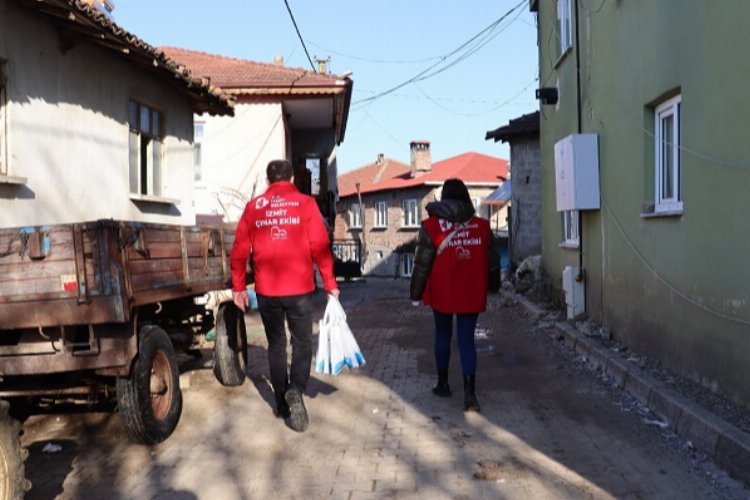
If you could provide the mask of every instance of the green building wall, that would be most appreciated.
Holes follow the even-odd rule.
[[[750,19],[750,3],[746,0],[669,0],[647,1],[606,0],[602,3],[578,0],[578,45],[580,72],[580,133],[598,133],[601,209],[582,213],[582,260],[586,275],[586,312],[591,319],[611,328],[616,339],[741,404],[750,407],[750,203],[750,137],[747,119],[750,109],[750,37],[746,36]],[[579,265],[578,249],[561,248],[562,220],[555,207],[554,143],[579,131],[575,24],[577,0],[573,0],[573,50],[559,59],[557,55],[556,0],[538,1],[540,87],[559,87],[558,105],[541,105],[542,191],[542,235],[545,272],[560,286],[563,267]],[[654,106],[676,93],[681,95],[681,158],[683,214],[676,216],[643,216],[655,199]]]

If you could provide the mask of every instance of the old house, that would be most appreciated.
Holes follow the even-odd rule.
[[[478,215],[493,220],[497,207],[481,204],[482,200],[498,187],[508,176],[507,160],[476,153],[466,153],[434,163],[431,159],[430,143],[426,141],[413,141],[411,145],[411,159],[409,165],[379,155],[374,163],[339,176],[340,195],[335,232],[337,258],[345,261],[354,257],[346,251],[354,241],[362,247],[364,258],[362,265],[363,273],[380,276],[410,276],[413,264],[414,247],[421,220],[427,216],[425,206],[438,198],[444,181],[451,178],[460,178],[465,182],[473,199]]]
[[[541,230],[541,173],[539,135],[539,111],[510,120],[508,124],[486,133],[485,139],[510,143],[510,161],[512,173],[510,180],[510,190],[506,189],[507,182],[501,187],[496,197],[502,199],[506,199],[510,202],[508,236],[508,248],[511,264],[514,268],[527,257],[541,254],[542,247]]]
[[[749,46],[745,28],[750,17],[750,3],[744,0],[709,1],[597,2],[596,6],[570,0],[531,0],[531,8],[538,17],[541,116],[542,210],[543,259],[545,271],[566,294],[569,312],[586,314],[594,321],[610,328],[616,340],[750,409],[750,379],[746,373],[750,356],[750,292],[746,262],[750,240],[747,229],[750,178],[748,145],[745,135],[748,97],[745,91],[750,69],[741,48]]]
[[[42,0],[38,1],[0,0],[0,227],[62,223],[107,218],[192,225],[196,221],[193,203],[193,113],[232,114],[227,98],[190,75],[154,47],[113,23],[100,9],[74,0]]]
[[[226,117],[197,114],[195,118],[195,160],[196,210],[199,220],[238,221],[247,200],[264,192],[266,187],[265,168],[270,160],[283,158],[291,161],[295,168],[295,182],[302,191],[315,196],[323,214],[332,222],[335,208],[337,169],[336,148],[344,139],[353,83],[348,77],[330,74],[322,64],[317,72],[284,66],[280,58],[273,65],[178,48],[164,47],[164,52],[236,100],[235,116]]]

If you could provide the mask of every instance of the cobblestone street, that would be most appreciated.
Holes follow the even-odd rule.
[[[535,499],[748,499],[750,492],[676,438],[649,420],[649,415],[626,397],[575,366],[565,352],[556,347],[553,340],[538,331],[519,305],[503,305],[496,295],[479,321],[477,395],[482,406],[482,414],[463,413],[459,363],[455,345],[451,361],[452,398],[433,397],[432,318],[428,308],[409,305],[406,281],[372,280],[342,284],[342,302],[368,363],[363,368],[337,376],[313,375],[305,397],[311,423],[307,433],[296,433],[273,414],[263,329],[249,316],[250,364],[245,385],[225,389],[213,378],[208,351],[199,365],[191,361],[182,376],[184,407],[176,433],[154,448],[129,444],[116,412],[52,413],[32,416],[26,423],[23,444],[31,450],[26,471],[34,486],[27,498],[188,499],[308,499],[312,498]],[[50,442],[62,448],[54,453],[42,451]],[[320,318],[325,298],[318,299]]]

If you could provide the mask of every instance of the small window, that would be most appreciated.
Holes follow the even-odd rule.
[[[7,140],[7,95],[6,91],[7,83],[6,62],[2,59],[0,59],[0,175],[8,175],[9,173],[8,169]]]
[[[557,31],[559,39],[558,51],[559,50],[558,56],[562,56],[568,49],[572,47],[572,29],[571,0],[558,0],[557,9]]]
[[[202,145],[205,129],[205,122],[194,122],[194,139],[193,143],[194,159],[194,169],[195,181],[202,181],[202,155],[203,157]]]
[[[349,216],[349,224],[350,228],[361,228],[362,226],[360,204],[358,203],[352,203],[351,206]]]
[[[310,174],[310,194],[314,196],[320,195],[321,185],[321,162],[320,158],[307,158],[305,161],[305,166],[307,170]]]
[[[658,106],[655,111],[655,167],[656,179],[655,212],[682,211],[683,207],[681,191],[680,118],[681,96],[676,96]]]
[[[375,227],[382,228],[387,227],[387,211],[388,205],[386,201],[379,201],[381,202],[376,202],[375,207],[376,216]]]
[[[414,263],[414,254],[408,253],[406,254],[402,254],[401,263],[401,277],[411,277],[413,271]]]
[[[562,246],[574,247],[578,247],[580,242],[579,235],[579,212],[575,210],[571,211],[566,211],[562,213],[563,219],[563,239]]]
[[[403,218],[402,223],[403,227],[417,227],[419,224],[419,205],[417,199],[408,199],[403,201]]]
[[[128,103],[129,141],[130,191],[134,194],[156,196],[162,196],[163,135],[161,128],[163,120],[160,112],[138,102],[131,100]]]

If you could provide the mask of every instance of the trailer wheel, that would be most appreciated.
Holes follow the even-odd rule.
[[[24,461],[28,452],[20,447],[20,430],[19,423],[8,415],[8,405],[4,402],[0,408],[0,498],[14,500],[23,499],[26,491],[32,486],[25,478]]]
[[[237,386],[242,385],[246,377],[246,372],[248,353],[248,346],[243,312],[231,302],[225,302],[219,307],[216,319],[216,337],[214,351],[214,371],[219,382],[226,386]]]
[[[158,326],[148,325],[141,329],[139,337],[139,348],[129,376],[117,378],[116,385],[118,407],[128,436],[133,442],[141,444],[153,444],[161,442],[172,434],[180,418],[182,406],[182,399],[179,384],[179,374],[174,349],[165,331]]]

